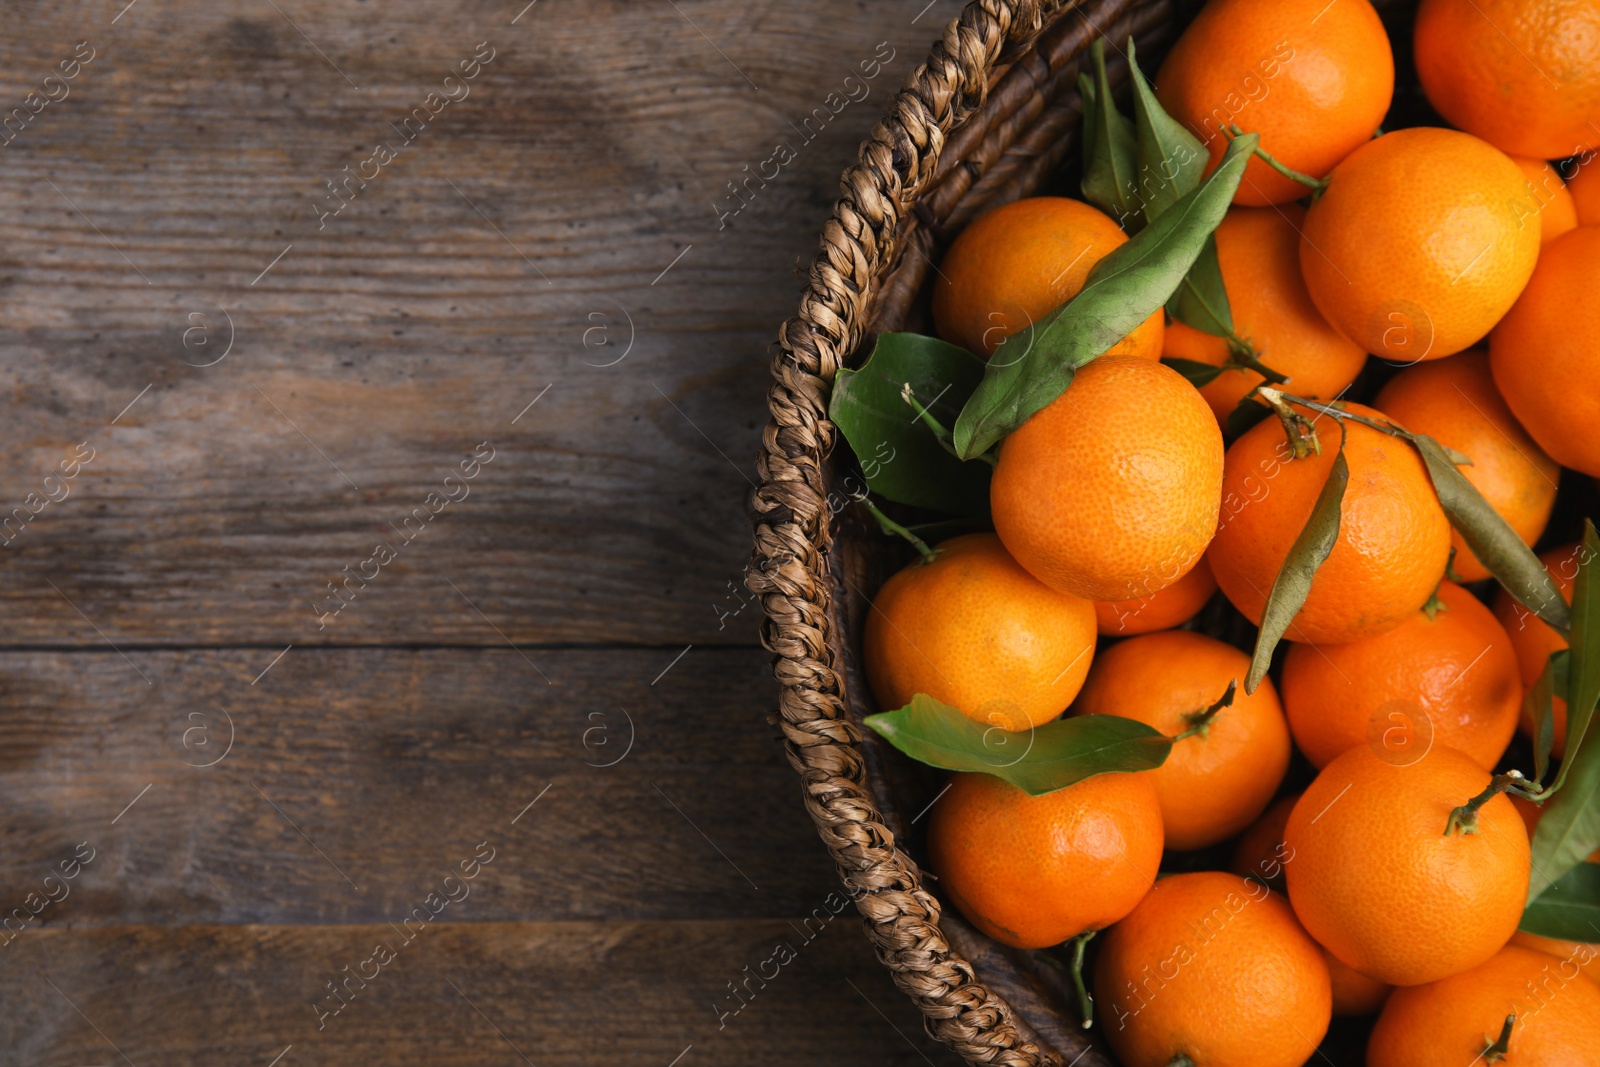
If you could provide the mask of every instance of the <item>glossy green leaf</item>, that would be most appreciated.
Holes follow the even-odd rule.
[[[1526,908],[1518,929],[1543,937],[1587,943],[1600,942],[1600,864],[1580,863],[1539,894]]]
[[[1448,450],[1433,438],[1418,433],[1409,435],[1425,463],[1444,512],[1473,553],[1511,595],[1551,625],[1564,631],[1571,625],[1569,609],[1543,564],[1510,526],[1458,469]]]
[[[1171,748],[1172,739],[1135,720],[1108,715],[1091,715],[1062,718],[1024,732],[1008,732],[978,723],[960,711],[920,693],[904,709],[871,715],[864,722],[905,754],[921,762],[948,770],[981,772],[998,776],[1034,796],[1049,793],[1100,773],[1142,771],[1161,765]]]
[[[1328,475],[1304,527],[1293,543],[1268,595],[1245,687],[1247,693],[1253,693],[1269,669],[1274,649],[1310,593],[1316,571],[1328,557],[1337,541],[1340,529],[1342,500],[1349,476],[1342,440]]]
[[[1095,71],[1095,82],[1087,85],[1087,78],[1079,77],[1084,104],[1084,171],[1081,187],[1085,197],[1125,228],[1136,231],[1144,219],[1136,194],[1137,146],[1133,125],[1116,108],[1106,72],[1103,41],[1097,38],[1089,48]]]
[[[1567,721],[1566,744],[1568,753],[1583,751],[1589,738],[1596,706],[1600,699],[1600,562],[1600,538],[1592,522],[1586,518],[1582,538],[1570,612],[1568,683],[1565,694],[1567,699]]]
[[[1209,157],[1201,142],[1163,109],[1138,65],[1134,40],[1130,36],[1127,54],[1133,91],[1134,123],[1137,157],[1136,199],[1141,203],[1146,222],[1152,222],[1200,183]]]
[[[1206,333],[1224,337],[1231,336],[1234,330],[1231,308],[1222,276],[1213,234],[1207,241],[1177,290],[1167,304],[1167,311],[1179,322]]]
[[[1554,723],[1553,698],[1557,692],[1565,694],[1567,683],[1567,667],[1570,652],[1563,649],[1550,654],[1534,685],[1525,694],[1524,707],[1530,721],[1534,724],[1533,737],[1536,782],[1543,783],[1548,769],[1554,741]]]
[[[952,514],[986,516],[991,465],[983,462],[963,462],[951,452],[903,395],[908,383],[914,396],[945,426],[951,425],[981,380],[984,364],[967,350],[932,337],[909,333],[881,334],[869,358],[860,369],[838,371],[829,405],[830,418],[838,426],[860,461],[869,490],[887,499]]]
[[[1588,858],[1600,845],[1600,732],[1591,729],[1596,700],[1600,695],[1600,568],[1595,561],[1600,552],[1600,540],[1592,523],[1586,520],[1578,573],[1574,582],[1568,675],[1566,754],[1533,839],[1530,896],[1537,896],[1548,886]]]
[[[1224,366],[1211,364],[1179,357],[1162,357],[1161,362],[1168,367],[1176,371],[1198,389],[1216,380],[1225,370]]]
[[[1223,428],[1225,439],[1231,442],[1272,414],[1270,408],[1248,395],[1241,399],[1229,415]]]
[[[1106,256],[1092,270],[1083,288],[1073,299],[1039,321],[1007,337],[989,359],[983,379],[955,422],[954,441],[959,456],[978,456],[1062,394],[1070,384],[1076,369],[1110,348],[1166,303],[1228,208],[1257,138],[1251,133],[1234,141],[1215,170],[1153,223]]]

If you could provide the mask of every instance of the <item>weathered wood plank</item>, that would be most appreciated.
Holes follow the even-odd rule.
[[[295,648],[251,686],[277,652],[269,649],[178,652],[8,653],[0,664],[0,900],[18,902],[81,841],[98,851],[69,896],[40,917],[52,923],[369,922],[403,914],[427,886],[485,839],[499,852],[494,875],[472,897],[478,919],[739,918],[805,913],[838,884],[763,713],[771,699],[766,655],[751,651],[683,649],[628,651],[403,650]]]
[[[418,922],[408,942],[388,925],[300,927],[250,926],[39,931],[4,948],[0,965],[0,1062],[51,1067],[88,1064],[265,1065],[281,1054],[280,1067],[359,1064],[497,1065],[680,1064],[949,1065],[961,1062],[922,1034],[914,1008],[890,983],[847,913],[829,922],[765,921],[560,923]],[[327,983],[347,982],[344,1000],[334,999]],[[374,951],[381,942],[392,955],[380,966]],[[477,881],[495,878],[491,866]]]
[[[132,6],[80,3],[36,7],[0,40],[0,115],[86,39],[94,53],[59,101],[46,105],[0,151],[9,197],[0,212],[0,392],[9,399],[0,484],[8,579],[0,593],[11,645],[129,643],[496,642],[493,626],[518,641],[750,643],[748,613],[731,633],[714,606],[739,579],[749,543],[744,506],[764,403],[766,350],[793,304],[795,264],[810,256],[841,167],[955,4],[828,2],[797,9],[712,4],[562,5],[484,2],[446,11],[434,5],[282,4],[248,12],[190,1]],[[318,624],[333,582],[354,571],[481,441],[496,449],[462,501],[446,506],[334,623]],[[457,94],[404,142],[396,128],[455,67]],[[94,454],[69,483],[43,482],[84,441]],[[749,182],[783,141],[795,157]],[[391,163],[362,165],[390,142],[401,142]]]

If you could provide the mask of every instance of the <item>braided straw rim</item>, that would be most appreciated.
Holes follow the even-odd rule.
[[[973,1063],[1034,1067],[1062,1062],[951,946],[940,928],[940,905],[923,887],[919,868],[897,845],[868,789],[859,731],[846,714],[831,636],[829,461],[836,435],[826,411],[833,376],[862,341],[872,300],[894,262],[902,221],[936,176],[948,135],[983,105],[994,69],[1032,42],[1052,18],[1077,5],[1071,0],[973,0],[951,23],[859,151],[858,161],[841,176],[842,193],[823,231],[797,315],[782,326],[768,396],[771,415],[756,463],[761,485],[754,493],[755,550],[747,584],[763,601],[762,643],[777,656],[773,669],[781,685],[778,718],[790,761],[802,780],[805,803],[866,923],[870,940],[898,986],[919,1005],[929,1032]]]

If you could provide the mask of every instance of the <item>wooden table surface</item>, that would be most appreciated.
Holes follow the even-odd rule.
[[[959,0],[821,0],[800,6],[727,1],[359,0],[8,2],[0,45],[0,362],[5,398],[0,511],[5,631],[0,687],[0,1067],[88,1065],[951,1064],[873,958],[850,910],[830,920],[834,876],[767,719],[776,693],[741,581],[768,356],[847,161]]]

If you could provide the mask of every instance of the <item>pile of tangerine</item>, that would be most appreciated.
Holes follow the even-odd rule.
[[[989,493],[994,531],[953,537],[885,583],[864,626],[865,669],[878,704],[897,709],[923,693],[990,727],[1025,732],[1063,715],[1113,714],[1179,738],[1161,767],[1140,773],[1103,773],[1036,797],[988,773],[958,773],[932,808],[927,849],[940,894],[990,937],[1022,949],[1045,949],[1102,929],[1093,981],[1103,1031],[1125,1067],[1291,1067],[1312,1058],[1334,1015],[1377,1014],[1366,1054],[1372,1067],[1600,1064],[1600,949],[1518,933],[1530,879],[1530,834],[1540,810],[1494,784],[1530,688],[1564,637],[1501,591],[1490,608],[1489,572],[1449,523],[1418,452],[1378,426],[1395,423],[1471,458],[1461,472],[1528,546],[1541,540],[1563,476],[1600,476],[1600,165],[1600,4],[1592,0],[1423,0],[1415,20],[1415,67],[1429,103],[1449,125],[1381,131],[1396,82],[1390,40],[1369,0],[1210,0],[1171,51],[1153,82],[1161,104],[1220,157],[1230,128],[1255,133],[1278,167],[1253,157],[1214,242],[1238,334],[1284,382],[1278,402],[1326,442],[1340,441],[1349,473],[1336,538],[1289,630],[1281,669],[1219,711],[1211,707],[1250,662],[1239,648],[1185,626],[1218,591],[1255,625],[1330,472],[1335,448],[1298,454],[1282,420],[1267,417],[1224,446],[1224,425],[1265,380],[1227,341],[1156,314],[1078,372],[1069,389],[1002,440]],[[981,355],[1074,297],[1095,263],[1129,239],[1110,217],[1080,200],[1038,196],[990,210],[957,237],[940,264],[932,309],[939,336]],[[1164,850],[1228,849],[1227,868],[1162,875]],[[1562,544],[1539,556],[1569,601],[1579,546]],[[1369,406],[1342,400],[1372,353],[1388,364],[1362,380],[1386,379]],[[1399,708],[1430,740],[1391,747],[1380,733]],[[1318,771],[1302,794],[1279,795],[1295,749]],[[1163,359],[1222,368],[1200,388]],[[1556,700],[1554,749],[1561,756],[1565,713]],[[1284,171],[1320,176],[1313,192]]]

